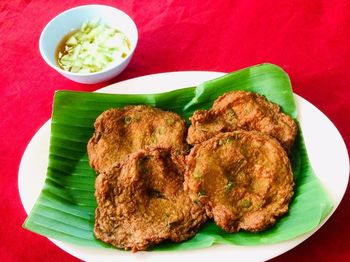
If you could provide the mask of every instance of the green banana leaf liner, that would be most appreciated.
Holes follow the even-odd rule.
[[[280,105],[285,113],[296,119],[297,113],[289,77],[280,67],[270,64],[263,64],[243,69],[203,83],[195,87],[190,87],[164,93],[128,95],[124,94],[107,94],[83,92],[59,91],[55,93],[53,108],[51,129],[49,163],[45,183],[40,195],[23,226],[27,229],[47,237],[84,246],[94,246],[105,248],[109,246],[96,239],[93,233],[95,204],[94,193],[95,172],[89,166],[86,148],[87,142],[94,132],[93,124],[97,116],[105,110],[114,107],[121,107],[132,104],[146,104],[175,112],[188,121],[195,110],[210,108],[216,98],[226,92],[234,90],[243,90],[255,92],[264,95],[267,99]],[[218,243],[241,245],[250,245],[269,244],[289,240],[306,233],[316,228],[332,209],[332,203],[313,171],[308,158],[301,130],[300,129],[292,154],[291,159],[295,181],[295,195],[290,205],[290,210],[288,214],[278,221],[276,225],[265,231],[258,233],[241,232],[232,234],[224,232],[211,221],[204,225],[200,231],[191,239],[182,243],[164,243],[156,246],[151,250],[180,250],[202,248]]]

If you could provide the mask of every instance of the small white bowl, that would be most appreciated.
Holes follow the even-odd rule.
[[[40,37],[39,44],[40,53],[47,64],[65,77],[79,83],[92,84],[108,80],[120,74],[126,67],[129,63],[136,47],[138,40],[138,33],[137,28],[134,22],[127,14],[116,8],[104,5],[85,5],[70,9],[58,15],[49,22],[43,30]],[[101,19],[102,22],[111,27],[116,28],[124,33],[129,39],[131,46],[131,51],[124,60],[115,63],[114,65],[96,73],[75,73],[63,70],[58,65],[56,61],[56,50],[58,45],[64,36],[68,34],[71,30],[80,28],[84,22],[92,20],[97,17]]]

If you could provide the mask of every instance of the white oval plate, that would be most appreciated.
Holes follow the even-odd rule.
[[[338,206],[347,188],[349,172],[349,160],[347,151],[344,141],[336,128],[328,118],[318,109],[300,96],[294,95],[299,114],[298,118],[302,128],[310,160],[316,175],[320,180],[333,201],[334,207],[332,211],[319,227],[312,231],[295,239],[277,244],[253,246],[215,245],[209,248],[185,251],[165,251],[139,252],[135,253],[120,251],[113,249],[94,248],[84,247],[50,239],[55,244],[73,256],[86,261],[168,261],[180,261],[184,259],[192,261],[200,261],[200,259],[216,261],[220,260],[257,261],[267,260],[277,256],[293,248],[308,238],[322,226]],[[27,147],[22,158],[19,170],[18,185],[21,199],[26,212],[29,213],[41,191],[46,175],[46,170],[48,162],[50,130],[50,119],[40,129],[34,136]],[[197,85],[207,80],[221,76],[224,73],[210,72],[191,72],[175,72],[149,75],[128,80],[97,90],[97,92],[108,93],[128,93],[132,94],[143,93],[155,93],[164,92],[179,88]]]

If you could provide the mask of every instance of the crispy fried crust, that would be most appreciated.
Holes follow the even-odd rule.
[[[254,232],[262,230],[275,223],[276,219],[288,211],[288,205],[293,195],[293,176],[290,163],[286,152],[274,138],[255,131],[237,131],[233,132],[222,133],[194,147],[188,158],[188,167],[185,177],[185,187],[189,190],[192,199],[205,205],[208,215],[213,218],[218,226],[228,232],[236,232],[242,229]]]
[[[122,160],[129,154],[139,149],[145,148],[147,146],[154,146],[169,147],[180,152],[187,150],[188,146],[185,142],[186,132],[185,122],[176,113],[164,111],[160,109],[142,105],[130,106],[118,109],[110,109],[102,113],[95,121],[95,132],[88,143],[87,149],[91,166],[98,173],[111,167],[113,164]]]
[[[245,130],[255,130],[272,136],[277,139],[288,152],[289,152],[294,142],[297,132],[297,126],[293,119],[282,112],[277,104],[267,101],[266,98],[258,94],[244,91],[233,91],[225,94],[217,99],[210,110],[200,110],[195,112],[191,119],[191,125],[188,132],[187,142],[192,145],[200,143],[212,137],[221,132],[229,132],[242,129]]]
[[[97,238],[123,249],[130,249],[134,251],[144,250],[153,245],[166,240],[177,242],[183,241],[193,236],[207,219],[204,208],[199,204],[193,202],[183,188],[185,165],[185,157],[167,149],[157,148],[148,148],[136,152],[128,156],[122,163],[99,175],[96,179],[96,190],[95,194],[97,202],[96,217],[94,231]]]

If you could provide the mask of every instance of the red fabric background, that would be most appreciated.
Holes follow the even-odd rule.
[[[148,74],[171,71],[192,70],[207,70],[228,72],[259,63],[268,62],[277,64],[284,68],[290,75],[294,91],[314,104],[333,121],[350,147],[350,127],[349,123],[350,107],[350,76],[348,69],[350,58],[350,2],[346,0],[326,1],[260,1],[256,0],[228,1],[186,1],[151,1],[147,0],[103,1],[98,2],[118,7],[129,14],[135,21],[139,30],[139,43],[132,61],[127,69],[118,77],[106,83],[95,85],[84,85],[72,82],[64,78],[47,66],[41,58],[38,49],[38,41],[41,30],[49,20],[59,13],[74,6],[97,2],[73,0],[66,1],[2,0],[0,4],[0,106],[0,148],[1,178],[0,209],[0,261],[76,261],[73,257],[58,248],[45,238],[25,230],[21,226],[26,216],[19,197],[17,186],[17,173],[21,157],[27,144],[35,133],[50,116],[53,94],[56,89],[65,89],[90,91],[121,80]],[[325,226],[309,239],[294,249],[273,260],[275,261],[307,261],[311,259],[322,261],[350,261],[350,211],[348,190],[339,208]]]

